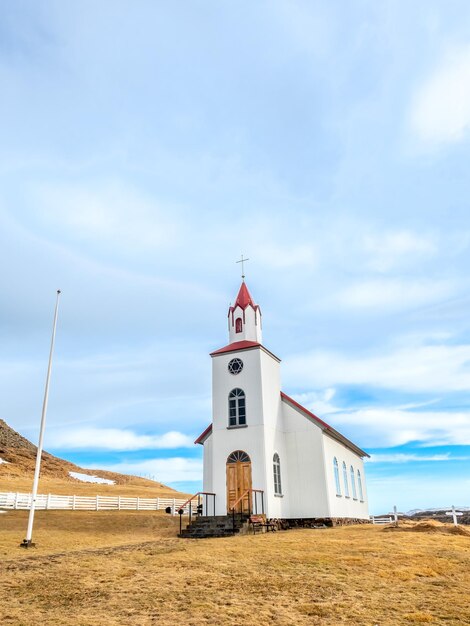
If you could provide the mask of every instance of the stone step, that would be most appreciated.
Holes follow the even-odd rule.
[[[219,535],[232,535],[234,531],[231,529],[226,529],[222,530],[212,531],[208,532],[203,530],[190,530],[192,531],[183,530],[181,534],[183,536],[191,536],[208,535],[212,536]],[[235,529],[235,533],[239,533],[241,529]]]
[[[207,528],[216,528],[233,527],[233,525],[237,526],[241,526],[246,522],[237,522],[234,524],[230,521],[228,522],[219,522],[209,523],[205,522],[203,523],[197,522],[193,522],[187,525],[190,526],[195,526]]]
[[[239,533],[247,523],[247,516],[241,517],[237,516],[235,519],[235,529],[233,517],[228,515],[225,516],[203,517],[201,516],[196,518],[185,528],[179,536],[183,538],[198,538],[221,537],[226,537],[231,536],[235,533]]]

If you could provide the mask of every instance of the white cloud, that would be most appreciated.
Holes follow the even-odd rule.
[[[280,244],[272,244],[262,243],[256,245],[256,260],[273,269],[287,269],[297,267],[301,267],[310,271],[317,267],[317,254],[313,245],[307,244],[299,244],[292,246],[288,246]]]
[[[434,143],[450,143],[462,140],[470,127],[470,45],[449,50],[431,75],[427,77],[414,94],[410,115],[411,128],[422,141]]]
[[[419,442],[429,445],[470,445],[470,412],[430,411],[409,411],[392,408],[366,408],[353,411],[335,413],[329,420],[332,426],[340,430],[345,427],[354,429],[363,446],[370,447],[391,447],[403,445],[412,442]],[[446,459],[428,458],[427,460],[448,460]]]
[[[122,463],[107,465],[95,465],[94,468],[109,471],[133,475],[154,476],[156,480],[164,483],[181,482],[189,482],[202,480],[202,460],[190,459],[179,457],[163,459],[150,459],[133,463]]]
[[[332,296],[333,302],[336,301],[339,306],[355,309],[387,310],[392,312],[412,308],[429,304],[451,296],[456,288],[450,280],[442,281],[423,279],[415,279],[385,278],[383,279],[374,279],[357,282],[350,285]]]
[[[314,391],[296,394],[295,395],[295,400],[305,407],[312,407],[311,409],[317,416],[326,415],[333,412],[337,412],[339,409],[330,402],[334,397],[336,393],[335,389],[331,388],[328,388],[320,391]]]
[[[466,456],[451,456],[450,453],[429,455],[422,455],[402,453],[395,453],[391,454],[372,454],[370,459],[366,459],[367,462],[372,463],[395,463],[399,464],[413,462],[437,462],[470,460],[470,457]]]
[[[365,234],[361,243],[365,252],[369,255],[368,266],[373,270],[381,272],[385,272],[404,264],[409,265],[412,259],[416,262],[417,259],[428,258],[437,252],[437,246],[434,236],[414,233],[406,230],[392,232],[384,233]]]
[[[62,235],[80,242],[86,241],[103,245],[113,244],[114,249],[118,246],[125,250],[151,249],[155,247],[165,247],[176,242],[181,234],[184,224],[177,219],[175,207],[161,207],[156,201],[129,187],[115,181],[93,185],[82,186],[75,184],[60,183],[44,185],[35,190],[34,205],[39,211],[35,214],[48,228],[61,229]]]
[[[358,441],[363,448],[386,448],[419,442],[422,447],[441,445],[470,445],[470,412],[462,412],[418,410],[431,405],[433,401],[395,407],[363,408],[348,410],[340,408],[333,403],[334,389],[326,389],[325,391],[294,394],[294,398],[332,426],[341,432],[347,431],[353,439]],[[388,462],[401,463],[415,461],[434,461],[467,460],[467,457],[451,457],[447,454],[437,455],[417,455],[405,453],[372,455],[372,462]]]
[[[52,431],[48,437],[48,447],[58,449],[86,449],[119,450],[169,449],[193,447],[193,438],[176,431],[171,431],[161,435],[147,435],[137,434],[129,430],[110,428],[97,428],[89,427],[61,431],[57,429]]]
[[[391,351],[366,356],[358,354],[347,355],[331,351],[317,351],[286,358],[284,362],[284,379],[288,385],[318,388],[336,387],[340,385],[363,385],[409,392],[430,392],[434,393],[456,391],[468,391],[470,387],[470,345],[415,345],[410,341],[409,345],[401,346]]]

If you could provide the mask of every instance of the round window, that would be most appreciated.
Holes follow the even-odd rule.
[[[228,369],[230,373],[235,375],[241,372],[243,368],[243,363],[241,359],[237,358],[235,358],[230,361],[228,365]]]

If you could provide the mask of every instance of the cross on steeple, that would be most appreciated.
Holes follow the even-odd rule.
[[[246,279],[245,278],[244,269],[244,263],[250,259],[248,258],[244,258],[242,253],[240,260],[236,261],[236,263],[241,263],[242,265],[242,280]]]

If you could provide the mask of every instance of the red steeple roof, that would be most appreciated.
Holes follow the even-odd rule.
[[[238,305],[243,311],[250,305],[254,310],[259,309],[259,305],[255,304],[247,287],[244,281],[242,283],[235,302],[233,306],[230,307],[229,312],[233,312]]]
[[[245,282],[243,281],[240,288],[234,307],[238,305],[244,310],[250,304],[253,308],[255,305],[249,292]]]

